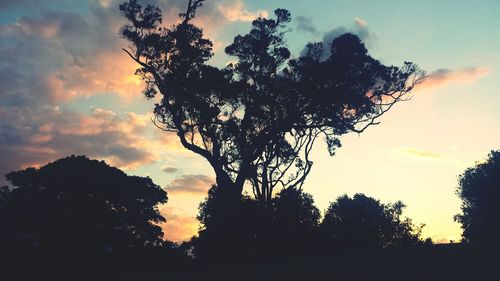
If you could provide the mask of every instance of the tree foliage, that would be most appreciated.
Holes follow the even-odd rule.
[[[315,206],[314,201],[311,195],[298,189],[292,188],[281,190],[273,200],[273,219],[269,227],[271,231],[269,235],[267,247],[273,251],[274,255],[283,256],[303,255],[314,254],[317,249],[315,246],[318,244],[318,227],[321,215],[319,209]]]
[[[9,244],[17,245],[29,243],[39,249],[77,251],[98,251],[135,248],[161,244],[163,233],[157,223],[166,221],[157,210],[157,204],[167,202],[167,194],[149,178],[127,175],[119,169],[111,167],[102,161],[90,160],[84,156],[70,156],[38,168],[31,168],[7,174],[6,178],[11,182],[12,188],[1,196],[3,207],[0,211],[0,219],[2,242],[9,241]]]
[[[164,130],[176,133],[184,147],[204,157],[214,169],[217,185],[239,196],[246,181],[252,184],[255,197],[270,208],[273,193],[280,189],[301,187],[313,164],[309,155],[316,139],[322,135],[326,140],[330,154],[334,154],[335,148],[340,146],[339,136],[351,132],[361,133],[370,125],[378,124],[377,119],[395,104],[406,99],[413,86],[425,76],[414,64],[406,62],[403,67],[386,66],[370,56],[359,38],[351,34],[342,35],[331,42],[330,50],[323,50],[318,42],[307,45],[305,55],[293,59],[286,45],[285,34],[291,18],[290,12],[284,9],[276,9],[274,18],[256,18],[249,33],[236,36],[231,44],[224,49],[226,53],[237,58],[237,62],[221,68],[209,65],[208,61],[213,55],[212,42],[204,37],[201,29],[191,23],[196,11],[203,4],[204,0],[190,0],[186,12],[181,14],[181,22],[168,28],[161,25],[163,20],[161,10],[149,4],[144,8],[134,0],[120,4],[120,9],[129,22],[120,33],[132,43],[131,50],[124,50],[140,66],[137,72],[147,84],[144,93],[148,98],[161,94],[161,101],[155,105],[155,124]],[[329,52],[327,59],[322,59],[321,52]]]
[[[273,201],[274,212],[273,216],[274,220],[274,226],[281,232],[286,235],[303,234],[307,232],[314,232],[319,223],[320,217],[320,210],[314,205],[314,201],[311,195],[305,192],[295,189],[285,189],[277,194],[276,198]],[[295,235],[300,237],[301,235]]]
[[[211,260],[211,258],[217,257],[217,261],[225,261],[233,259],[247,258],[254,254],[257,243],[257,238],[255,234],[258,233],[259,227],[258,219],[261,210],[250,197],[243,195],[237,200],[228,193],[223,191],[215,185],[209,190],[208,195],[199,207],[199,213],[197,217],[201,224],[197,237],[192,239],[192,244],[194,248],[194,253],[197,258],[201,260]]]
[[[276,255],[283,256],[304,253],[314,241],[314,237],[319,222],[320,212],[315,206],[311,195],[296,189],[289,189],[281,191],[272,201],[272,211],[265,208],[256,200],[244,194],[239,201],[236,201],[220,188],[213,186],[209,191],[208,195],[200,205],[198,219],[201,224],[199,235],[192,240],[195,255],[201,259],[209,259],[216,256],[220,259],[228,259],[260,257]]]
[[[419,227],[414,225],[410,219],[401,217],[405,205],[400,201],[393,204],[382,204],[376,199],[360,194],[356,194],[351,198],[345,195],[338,197],[336,201],[331,203],[325,214],[324,218],[320,226],[320,230],[327,245],[336,248],[382,248],[414,245],[421,242],[420,236],[423,225]]]
[[[457,189],[457,194],[462,200],[461,210],[462,214],[456,215],[455,220],[461,223],[463,231],[462,236],[465,241],[470,242],[496,242],[500,241],[500,208],[498,202],[500,198],[500,150],[494,150],[490,152],[487,160],[467,169],[459,178],[459,185]]]

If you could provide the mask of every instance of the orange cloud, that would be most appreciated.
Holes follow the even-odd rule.
[[[67,101],[77,96],[89,96],[104,93],[116,93],[126,97],[133,97],[141,94],[144,87],[143,83],[139,76],[133,74],[139,65],[134,62],[124,53],[118,49],[98,54],[97,53],[93,59],[86,61],[84,65],[68,61],[63,68],[49,76],[48,80],[52,88],[51,93],[56,101]]]

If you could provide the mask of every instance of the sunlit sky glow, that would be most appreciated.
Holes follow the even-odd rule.
[[[423,234],[439,242],[460,239],[460,227],[452,218],[459,211],[460,201],[455,194],[458,176],[464,169],[485,158],[490,150],[500,148],[500,94],[497,84],[500,79],[500,1],[339,1],[321,1],[209,0],[198,13],[197,22],[214,42],[216,55],[210,62],[221,67],[232,59],[223,54],[224,47],[229,44],[234,36],[249,30],[251,20],[260,15],[271,15],[275,8],[288,8],[294,18],[287,41],[294,56],[298,56],[307,42],[321,40],[339,32],[354,32],[364,40],[372,56],[387,64],[401,65],[405,61],[415,62],[431,76],[415,90],[413,99],[396,107],[381,119],[382,123],[360,135],[353,134],[342,137],[343,146],[334,157],[329,157],[324,143],[318,142],[313,154],[314,165],[304,189],[313,195],[318,207],[323,210],[339,195],[361,192],[387,203],[401,200],[408,206],[405,213],[417,223],[426,223]],[[214,175],[206,162],[181,147],[175,136],[155,129],[150,120],[153,103],[141,95],[142,82],[133,75],[136,65],[120,50],[128,44],[118,36],[118,30],[124,22],[117,7],[121,0],[1,0],[0,9],[0,173],[43,164],[71,154],[85,154],[92,158],[103,159],[131,174],[150,177],[169,192],[169,204],[160,208],[169,221],[164,227],[167,238],[179,241],[194,235],[197,229],[196,213],[198,205],[213,181]],[[167,23],[175,22],[177,13],[188,1],[180,0],[150,0],[142,2],[155,3],[163,9]]]

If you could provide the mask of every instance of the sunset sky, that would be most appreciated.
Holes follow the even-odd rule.
[[[401,65],[405,61],[413,61],[430,75],[414,92],[412,100],[395,107],[381,119],[382,123],[369,129],[361,135],[353,134],[342,137],[343,146],[333,158],[329,156],[325,144],[318,141],[313,154],[314,165],[305,185],[305,190],[313,195],[317,206],[323,210],[340,195],[361,192],[387,203],[402,200],[407,206],[405,213],[418,224],[425,223],[423,235],[439,242],[460,239],[460,226],[452,220],[460,207],[460,201],[455,194],[457,178],[467,167],[485,159],[491,149],[500,149],[500,15],[500,0],[465,1],[374,1],[323,1],[208,0],[198,12],[196,22],[214,42],[216,56],[209,63],[222,67],[235,58],[225,56],[223,50],[236,35],[249,31],[251,20],[259,16],[272,15],[275,8],[288,8],[293,16],[287,41],[293,56],[298,56],[307,42],[327,40],[345,32],[355,33],[365,42],[372,56],[389,65]],[[92,158],[105,160],[131,174],[150,177],[169,192],[169,203],[159,208],[169,221],[164,227],[167,238],[180,241],[194,235],[198,227],[196,219],[197,208],[213,181],[214,176],[207,162],[181,147],[175,135],[156,130],[150,120],[154,101],[148,100],[141,95],[142,83],[134,74],[136,66],[121,49],[128,45],[117,33],[124,22],[118,9],[119,0],[1,0],[0,9],[0,174],[32,166],[39,166],[71,154],[84,154]],[[188,0],[149,0],[139,2],[156,4],[162,8],[165,22],[170,24],[176,21],[179,10],[184,8]],[[7,183],[2,177],[0,185]]]

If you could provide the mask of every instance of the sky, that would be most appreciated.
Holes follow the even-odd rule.
[[[287,41],[293,56],[297,57],[308,42],[328,41],[345,32],[355,33],[364,41],[372,56],[387,65],[402,65],[404,61],[413,61],[428,73],[428,78],[414,90],[412,100],[397,105],[381,118],[381,124],[370,128],[362,134],[350,134],[340,138],[344,146],[331,158],[323,142],[317,142],[312,155],[314,165],[304,187],[305,191],[312,194],[318,207],[323,210],[340,195],[362,193],[387,203],[402,200],[407,206],[404,213],[418,224],[424,223],[423,235],[439,243],[460,239],[460,226],[452,219],[460,210],[460,200],[455,194],[458,176],[467,168],[485,159],[491,149],[500,149],[500,92],[496,84],[500,79],[500,1],[367,1],[328,1],[209,0],[197,13],[196,22],[214,42],[215,57],[209,63],[222,67],[232,59],[222,52],[236,35],[247,32],[253,19],[259,16],[270,16],[276,8],[288,8],[292,15]],[[214,173],[203,159],[182,148],[176,136],[156,129],[150,121],[154,100],[147,100],[141,93],[143,84],[134,73],[136,66],[121,49],[129,45],[117,34],[124,21],[118,9],[119,0],[1,0],[0,9],[0,174],[33,166],[39,166],[71,154],[100,159],[133,175],[148,176],[169,193],[169,202],[159,209],[169,220],[163,226],[167,238],[176,241],[186,240],[196,233],[198,225],[195,217],[199,203],[214,180]],[[177,13],[186,6],[186,0],[148,0],[139,2],[157,4],[162,10],[166,24],[175,22]],[[2,177],[0,184],[7,184]]]

